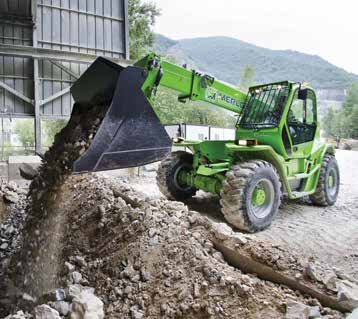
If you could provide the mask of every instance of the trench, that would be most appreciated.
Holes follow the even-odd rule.
[[[222,253],[226,262],[230,265],[240,270],[245,273],[257,275],[258,278],[278,284],[284,285],[292,289],[300,292],[311,297],[315,298],[320,302],[322,306],[337,310],[341,312],[349,312],[353,310],[349,307],[343,306],[335,298],[328,295],[299,282],[292,278],[276,271],[270,267],[259,262],[251,258],[246,255],[228,247],[219,241],[213,240],[213,243],[216,249]]]

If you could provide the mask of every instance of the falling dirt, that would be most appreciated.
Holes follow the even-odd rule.
[[[66,215],[61,213],[57,206],[62,204],[57,198],[59,191],[72,171],[73,163],[89,146],[106,112],[106,107],[101,105],[86,107],[75,105],[70,122],[60,133],[56,135],[54,143],[46,153],[38,175],[31,183],[29,193],[30,200],[27,210],[27,217],[22,236],[23,244],[21,248],[12,259],[6,277],[6,288],[1,291],[14,303],[17,297],[25,293],[35,299],[45,292],[58,286],[57,276],[62,266],[62,244],[63,228],[66,223]]]

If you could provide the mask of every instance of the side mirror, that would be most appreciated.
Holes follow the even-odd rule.
[[[306,100],[307,98],[308,93],[308,89],[300,89],[298,92],[298,99],[302,100]]]

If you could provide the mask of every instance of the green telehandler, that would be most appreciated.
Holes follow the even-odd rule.
[[[74,84],[71,90],[75,102],[85,110],[92,105],[110,105],[89,149],[74,163],[74,172],[98,171],[138,166],[162,160],[157,175],[158,188],[168,199],[185,200],[195,195],[198,189],[219,195],[223,214],[228,222],[237,228],[250,232],[260,231],[268,227],[278,210],[283,193],[291,199],[309,196],[313,204],[324,206],[333,205],[338,195],[340,178],[333,145],[322,143],[320,138],[315,91],[304,84],[286,81],[254,86],[246,93],[211,76],[167,62],[152,52],[132,66],[124,67],[99,57]],[[202,101],[236,113],[238,118],[236,126],[235,140],[219,140],[191,141],[178,138],[171,140],[156,114],[153,100],[159,85],[178,92],[178,100],[183,102],[187,100]],[[172,145],[189,150],[172,152]]]

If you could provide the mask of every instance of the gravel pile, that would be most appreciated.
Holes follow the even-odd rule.
[[[251,275],[245,275],[225,262],[222,255],[212,244],[213,228],[208,219],[188,209],[181,203],[158,199],[149,199],[134,191],[125,183],[114,184],[95,175],[86,175],[70,178],[58,196],[62,203],[60,210],[68,219],[63,238],[63,264],[57,275],[59,286],[78,285],[93,287],[95,294],[103,303],[105,318],[259,318],[293,318],[297,315],[315,311],[328,318],[341,318],[340,314],[320,306],[316,300],[304,298],[290,289],[263,281]]]
[[[4,286],[5,270],[9,268],[10,259],[19,249],[21,245],[22,233],[26,216],[27,198],[26,199],[27,190],[20,187],[14,182],[0,184],[0,287],[0,292]]]

